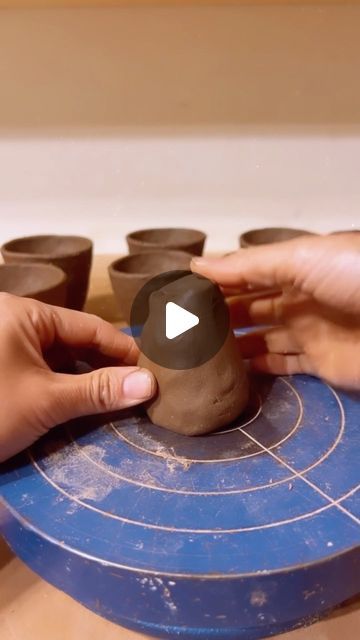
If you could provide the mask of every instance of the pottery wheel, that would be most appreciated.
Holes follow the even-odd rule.
[[[165,431],[149,423],[145,415],[128,411],[115,419],[94,423],[85,420],[59,427],[23,455],[2,468],[0,523],[2,532],[16,554],[37,573],[97,613],[126,627],[164,638],[262,638],[310,622],[330,608],[360,591],[360,395],[338,392],[312,377],[257,378],[249,409],[237,422],[217,433],[205,437],[189,438]]]

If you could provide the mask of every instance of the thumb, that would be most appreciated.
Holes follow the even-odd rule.
[[[136,367],[109,367],[96,370],[89,373],[78,375],[56,374],[55,384],[53,388],[51,406],[51,416],[55,425],[80,416],[110,412],[137,405],[151,398],[156,390],[156,381],[152,373],[144,368]]]

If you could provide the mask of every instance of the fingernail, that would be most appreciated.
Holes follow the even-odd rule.
[[[149,372],[143,370],[139,370],[129,374],[123,381],[123,392],[125,396],[130,399],[147,399],[151,397],[153,393],[154,384],[153,377]]]

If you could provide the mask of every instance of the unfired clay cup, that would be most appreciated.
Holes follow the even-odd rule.
[[[0,264],[0,291],[14,294],[20,296],[32,298],[46,303],[58,306],[64,306],[66,301],[66,275],[61,269],[53,265],[48,264]]]
[[[284,227],[269,227],[265,228],[252,229],[245,232],[240,235],[239,240],[240,247],[246,248],[279,242],[283,242],[303,235],[308,235],[312,233],[308,231]]]
[[[191,255],[185,252],[175,251],[151,251],[142,253],[129,255],[119,259],[110,264],[108,271],[115,297],[123,317],[129,325],[130,322],[131,310],[135,297],[142,287],[152,278],[162,273],[175,270],[190,270]]]
[[[199,230],[183,228],[154,228],[135,231],[127,235],[126,238],[130,254],[141,253],[149,251],[155,251],[160,249],[185,251],[193,255],[202,255],[206,238],[206,234]]]
[[[49,263],[61,268],[67,275],[67,284],[66,307],[81,310],[85,302],[88,288],[92,259],[92,251],[93,245],[90,239],[78,236],[46,235],[40,235],[15,239],[5,243],[1,249],[2,255],[6,263]]]

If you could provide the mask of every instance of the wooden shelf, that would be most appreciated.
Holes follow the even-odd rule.
[[[15,8],[44,8],[67,7],[77,8],[94,7],[100,8],[104,7],[133,6],[148,6],[185,5],[189,6],[204,5],[226,5],[265,5],[305,5],[318,4],[328,5],[341,4],[359,4],[360,0],[344,2],[344,0],[0,0],[0,8],[14,9]]]

